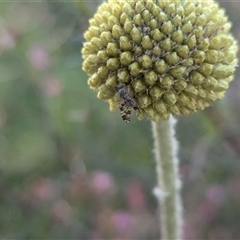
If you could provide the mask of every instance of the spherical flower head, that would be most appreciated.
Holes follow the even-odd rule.
[[[107,100],[110,105],[110,111],[119,108],[119,83],[124,85],[128,94],[136,103],[139,111],[136,111],[140,120],[146,115],[154,121],[161,119],[168,119],[170,114],[175,115],[183,114],[184,115],[204,109],[217,99],[222,99],[231,80],[237,63],[237,42],[230,33],[231,26],[225,13],[213,0],[204,1],[158,0],[110,0],[101,5],[94,16],[90,21],[90,27],[84,36],[86,40],[82,50],[84,60],[83,69],[89,76],[88,84],[90,88],[98,91],[98,98]]]

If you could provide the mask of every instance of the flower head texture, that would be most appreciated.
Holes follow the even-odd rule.
[[[119,93],[118,88],[119,84],[123,84],[128,94],[136,103],[139,111],[135,111],[140,119],[147,115],[151,120],[168,119],[170,114],[175,115],[183,114],[184,115],[201,110],[208,106],[214,101],[222,98],[233,76],[237,62],[236,56],[237,52],[237,43],[230,32],[231,24],[223,11],[214,0],[202,1],[193,0],[189,1],[179,0],[110,0],[101,5],[94,16],[90,21],[90,26],[84,36],[86,40],[82,50],[84,60],[83,69],[89,76],[88,84],[90,88],[98,91],[98,98],[107,100],[110,106],[110,111],[119,108]]]

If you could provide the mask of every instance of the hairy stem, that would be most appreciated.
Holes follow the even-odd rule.
[[[154,141],[154,148],[155,154],[157,175],[158,181],[158,186],[155,190],[155,194],[160,202],[160,208],[161,230],[162,239],[167,240],[177,240],[181,239],[182,229],[182,206],[180,194],[181,183],[180,181],[178,167],[178,159],[176,155],[178,146],[177,140],[175,138],[175,131],[174,127],[175,123],[175,119],[172,117],[167,121],[152,122],[153,133]]]

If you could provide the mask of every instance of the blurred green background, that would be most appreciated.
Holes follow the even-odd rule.
[[[82,60],[80,52],[84,40],[83,33],[88,28],[88,20],[94,13],[100,1],[57,1],[25,2],[0,2],[0,239],[159,239],[158,220],[158,205],[152,191],[156,184],[150,121],[146,119],[139,121],[134,116],[130,124],[125,124],[121,119],[119,112],[110,113],[105,102],[96,98],[96,93],[90,90],[87,84],[87,75],[81,71]],[[183,183],[182,193],[185,211],[184,239],[240,239],[240,94],[239,69],[237,69],[234,82],[231,83],[225,98],[203,112],[185,117],[178,117],[177,134],[180,144],[179,156],[181,161],[180,170]],[[221,1],[220,5],[225,8],[233,25],[232,31],[236,38],[240,38],[240,3],[236,1]]]

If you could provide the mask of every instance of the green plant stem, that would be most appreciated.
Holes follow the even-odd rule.
[[[167,240],[177,240],[181,239],[182,231],[182,206],[180,194],[181,182],[179,176],[178,165],[177,150],[178,144],[175,138],[175,131],[174,127],[175,123],[175,119],[172,117],[167,121],[152,122],[153,133],[154,141],[154,148],[155,154],[157,175],[158,181],[158,186],[155,193],[160,203],[160,223],[162,239]]]

